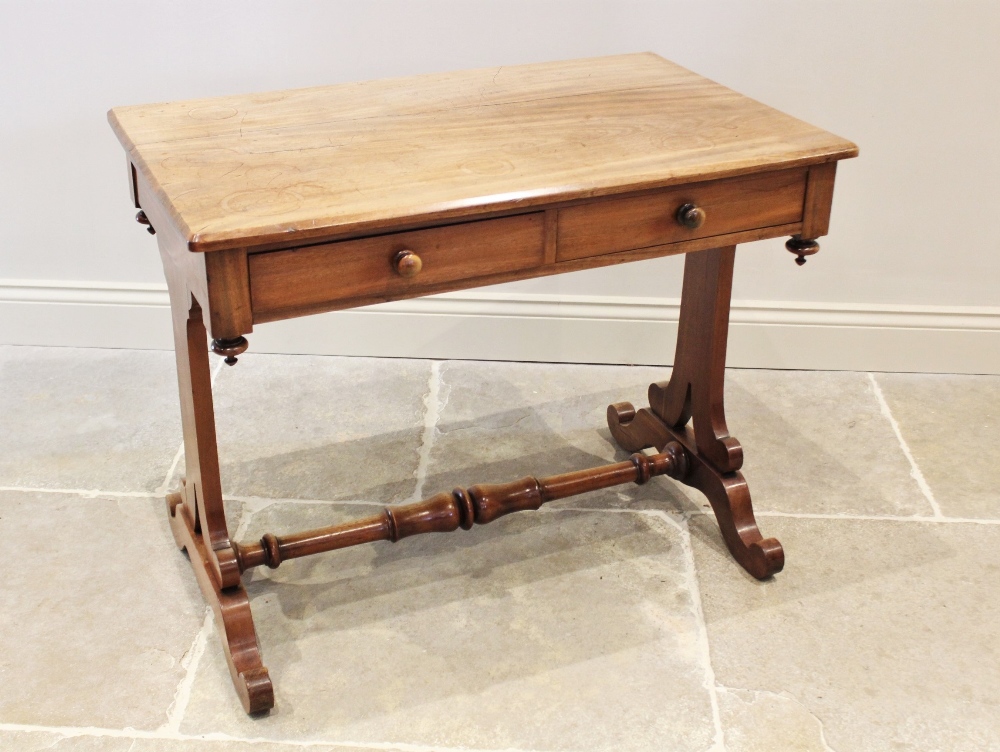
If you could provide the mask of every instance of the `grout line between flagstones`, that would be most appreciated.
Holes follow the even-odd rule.
[[[161,740],[203,742],[205,748],[210,749],[211,742],[235,742],[249,745],[262,744],[308,748],[318,747],[362,749],[389,752],[539,752],[531,749],[507,747],[502,750],[415,744],[400,742],[371,742],[304,740],[292,740],[262,737],[240,737],[218,732],[195,735],[161,730],[147,731],[130,728],[120,729],[98,727],[46,726],[0,722],[0,731],[27,733],[47,733],[66,738],[109,738]]]
[[[755,517],[784,517],[798,519],[891,522],[935,524],[963,524],[1000,525],[1000,518],[980,518],[916,515],[874,515],[843,513],[812,513],[754,509]],[[259,511],[267,506],[279,503],[285,504],[386,507],[393,504],[359,499],[315,499],[249,496],[224,494],[224,500],[260,505]],[[77,489],[12,486],[0,486],[0,492],[40,493],[59,495],[74,495],[86,498],[130,498],[151,499],[160,498],[161,494],[154,492],[121,492],[96,489]],[[540,511],[581,511],[603,513],[634,513],[646,511],[661,511],[606,507],[542,507]],[[714,515],[711,510],[691,509],[674,513],[681,515]],[[669,514],[672,510],[661,510]]]
[[[119,498],[155,498],[160,495],[156,492],[126,492],[106,491],[98,489],[79,489],[12,486],[0,486],[0,492],[44,493],[74,495],[90,498],[108,497]]]
[[[851,520],[862,521],[879,521],[942,524],[972,524],[995,525],[1000,524],[1000,519],[990,518],[965,518],[941,516],[923,516],[919,515],[909,516],[845,514],[833,513],[828,514],[818,513],[795,513],[776,511],[755,511],[755,517],[787,517],[801,519]],[[709,511],[698,510],[703,514],[713,514]]]
[[[691,537],[689,523],[692,512],[670,512],[666,510],[634,509],[614,509],[594,510],[589,508],[567,507],[544,507],[540,509],[550,513],[599,511],[617,513],[629,513],[658,518],[679,533],[685,562],[685,572],[686,586],[691,598],[691,609],[695,619],[699,650],[705,675],[703,683],[709,698],[715,735],[712,744],[705,752],[726,752],[724,729],[721,718],[716,679],[711,659],[711,653],[706,620],[704,614],[697,575],[697,567]],[[693,510],[695,514],[701,510]]]
[[[900,427],[893,415],[881,389],[873,373],[869,372],[867,375],[883,416],[888,420],[903,453],[911,467],[911,474],[931,507],[935,518],[939,518],[944,516],[927,482],[902,434]]]
[[[665,521],[679,531],[685,563],[685,575],[691,599],[691,609],[695,618],[697,632],[698,646],[705,674],[704,683],[710,702],[715,736],[709,752],[726,752],[724,728],[722,722],[715,674],[711,658],[711,651],[706,619],[704,614],[691,535],[688,515],[681,515],[681,521],[674,520],[667,512],[660,510],[640,510]]]
[[[211,608],[206,607],[203,623],[186,654],[186,664],[182,659],[182,666],[185,670],[185,674],[179,682],[173,699],[167,710],[167,718],[165,723],[157,730],[168,733],[178,733],[190,700],[192,690],[199,665],[206,648],[214,623],[213,614]]]
[[[174,476],[178,466],[184,454],[184,441],[182,440],[170,466],[162,482],[155,490],[155,495],[165,495],[169,490],[169,485]]]
[[[424,410],[423,421],[424,427],[418,452],[418,464],[415,474],[416,480],[413,493],[408,501],[421,501],[431,454],[436,434],[440,412],[443,407],[440,396],[441,388],[441,361],[432,361],[430,374],[428,378],[428,390],[424,400]]]

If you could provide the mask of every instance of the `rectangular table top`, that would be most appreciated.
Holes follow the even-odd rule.
[[[779,112],[653,54],[640,54],[495,68],[112,109],[108,119],[136,169],[164,204],[191,251],[207,251],[272,243],[321,241],[328,238],[533,207],[558,202],[841,159],[857,155],[855,144]]]

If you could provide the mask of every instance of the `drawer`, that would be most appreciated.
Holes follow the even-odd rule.
[[[265,321],[314,310],[337,308],[336,301],[371,302],[416,296],[435,291],[434,287],[462,280],[478,278],[540,266],[544,261],[544,211],[528,214],[376,236],[288,250],[250,254],[249,259],[250,293],[254,321]],[[398,266],[400,255],[407,251],[413,254],[407,258],[409,266]],[[419,258],[420,269],[411,276],[403,276],[415,268],[414,255]]]
[[[750,176],[689,184],[624,198],[600,199],[563,208],[559,212],[558,225],[557,260],[564,261],[797,222],[802,220],[807,174],[807,170],[802,168]],[[693,204],[705,212],[702,226],[693,229],[682,225],[677,218],[678,209],[685,204]]]

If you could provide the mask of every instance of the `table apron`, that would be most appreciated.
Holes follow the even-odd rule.
[[[817,202],[809,189],[811,174],[824,175],[824,166],[783,170],[554,206],[540,211],[293,248],[248,254],[250,305],[254,324],[311,314],[689,252],[800,233],[809,219],[812,213],[829,213],[829,201]],[[695,205],[704,211],[704,222],[696,227],[686,227],[676,218],[680,206]],[[418,257],[417,272],[410,266],[405,276],[397,267],[400,253]]]

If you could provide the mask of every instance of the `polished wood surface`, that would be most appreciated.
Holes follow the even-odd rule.
[[[424,294],[424,290],[443,283],[461,281],[464,286],[476,278],[536,267],[544,263],[544,212],[330,243],[299,249],[251,254],[249,264],[252,307],[256,321],[271,320],[326,306],[332,301],[366,298],[388,300]],[[399,255],[407,251],[420,257],[420,268],[410,274],[400,274],[398,268]]]
[[[830,162],[810,167],[803,212],[803,224],[801,232],[803,237],[813,239],[826,235],[829,229],[837,162]]]
[[[108,117],[138,173],[144,177],[191,250],[203,251],[274,244],[294,244],[449,221],[490,212],[522,211],[556,201],[600,196],[770,170],[823,163],[857,154],[852,143],[763,105],[655,55],[648,53],[571,61],[512,66],[305,89],[115,108]]]
[[[594,267],[633,260],[619,255],[637,251],[649,258],[697,250],[692,241],[714,239],[709,245],[801,233],[806,219],[803,209],[812,170],[798,168],[714,181],[703,182],[618,197],[574,202],[541,212],[462,223],[283,250],[249,253],[252,322],[258,323],[342,308]],[[244,254],[239,249],[208,254],[209,259],[227,254]]]
[[[742,448],[737,440],[730,436],[726,425],[723,393],[731,291],[736,247],[732,246],[689,254],[685,258],[682,298],[675,355],[670,381],[652,384],[649,389],[650,408],[670,426],[681,427],[692,421],[699,453],[722,472],[731,472],[740,469],[743,459]]]
[[[260,652],[242,573],[249,568],[361,543],[455,530],[576,494],[665,474],[704,492],[732,556],[753,576],[764,579],[781,570],[785,555],[779,542],[760,533],[742,473],[743,450],[726,425],[723,392],[735,244],[785,235],[800,264],[828,230],[837,160],[857,154],[853,144],[766,107],[651,54],[641,54],[115,109],[109,119],[127,151],[129,188],[140,221],[157,240],[170,292],[187,475],[167,503],[177,545],[186,550],[205,598],[211,605],[233,681],[247,713],[272,708],[275,694]],[[687,254],[676,352],[670,380],[650,385],[648,409],[617,402],[608,408],[608,427],[621,448],[636,453],[627,461],[547,478],[460,489],[341,525],[240,543],[231,538],[223,504],[208,348],[235,366],[255,325],[294,316],[680,253]]]
[[[599,199],[559,209],[557,255],[560,261],[600,255],[759,228],[766,228],[800,222],[803,216],[803,204],[808,172],[804,169],[794,169],[726,180],[699,182],[625,198]],[[686,210],[686,218],[677,216],[682,208]]]

